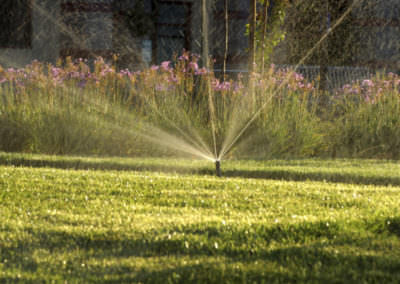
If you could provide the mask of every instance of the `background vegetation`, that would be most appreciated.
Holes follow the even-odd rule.
[[[320,92],[300,74],[272,67],[262,75],[256,72],[249,81],[239,77],[235,80],[222,81],[196,63],[199,57],[185,53],[173,62],[166,62],[135,73],[125,70],[118,71],[100,58],[91,65],[83,60],[61,62],[55,66],[35,62],[22,69],[0,69],[0,151],[59,154],[138,156],[153,156],[180,155],[177,147],[157,143],[170,134],[188,142],[194,148],[213,148],[212,128],[216,136],[217,152],[221,150],[228,137],[237,137],[234,148],[228,153],[230,157],[255,157],[259,158],[284,157],[355,157],[399,159],[399,76],[395,74],[378,74],[370,79],[347,84],[343,88],[327,92]],[[203,147],[189,139],[202,136]],[[244,132],[239,132],[252,120]]]

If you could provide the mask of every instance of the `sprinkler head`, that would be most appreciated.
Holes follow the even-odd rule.
[[[217,177],[221,177],[221,171],[220,164],[220,160],[216,160],[215,162],[216,168],[216,175]]]

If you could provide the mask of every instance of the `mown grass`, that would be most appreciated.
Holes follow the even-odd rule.
[[[224,177],[237,177],[271,179],[283,180],[304,181],[310,180],[360,184],[385,185],[400,185],[400,164],[396,161],[365,159],[299,159],[295,160],[222,160],[222,169]],[[208,161],[166,158],[130,158],[106,157],[60,156],[50,155],[19,153],[10,153],[0,152],[0,165],[7,165],[37,167],[48,167],[66,169],[115,170],[120,171],[151,171],[170,173],[210,175],[215,175],[214,164]]]
[[[0,154],[0,181],[0,282],[89,282],[118,283],[127,282],[164,283],[213,283],[290,282],[303,283],[318,282],[341,283],[398,283],[400,279],[400,188],[395,181],[400,177],[397,164],[392,162],[351,160],[325,161],[320,160],[272,161],[227,161],[223,163],[224,173],[231,173],[230,177],[218,178],[211,176],[213,165],[202,161],[164,160],[106,159],[7,154]],[[269,177],[275,168],[276,179],[244,178],[245,174],[255,171]],[[295,173],[301,173],[302,180],[289,180]],[[375,185],[386,179],[393,185]],[[335,176],[335,183],[328,181]]]

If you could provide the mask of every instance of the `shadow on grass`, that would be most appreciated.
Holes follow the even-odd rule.
[[[158,239],[154,233],[135,237],[124,237],[115,233],[100,235],[95,234],[48,230],[41,231],[27,230],[30,242],[15,242],[13,247],[0,244],[0,262],[5,270],[17,268],[25,275],[37,275],[36,281],[47,280],[46,275],[54,274],[63,279],[76,280],[85,282],[108,283],[140,282],[149,283],[224,283],[228,282],[239,283],[258,283],[262,281],[266,283],[307,283],[311,282],[344,283],[400,283],[400,259],[384,253],[370,253],[375,250],[368,246],[370,238],[344,236],[337,241],[331,239],[333,234],[341,234],[338,226],[325,233],[320,222],[300,225],[261,227],[250,235],[244,232],[250,228],[234,229],[230,238],[223,232],[211,227],[196,230],[189,226],[180,230],[185,233],[202,235],[207,239],[217,237],[220,242],[237,242],[236,246],[216,248],[198,246],[194,243],[189,247],[185,247],[183,239],[178,240]],[[76,252],[75,258],[69,259],[65,264],[42,260],[38,263],[34,257],[39,251],[46,251],[53,255]],[[141,257],[148,264],[140,268],[135,266],[135,257]],[[274,248],[267,246],[271,240],[282,242],[282,246]],[[0,281],[13,282],[18,279],[0,276]],[[91,260],[93,264],[89,266],[82,266]],[[284,245],[285,240],[292,240],[289,245]],[[392,233],[389,224],[386,228],[387,232]],[[130,259],[130,263],[117,260]],[[292,235],[304,235],[300,239]],[[157,258],[164,257],[164,262]],[[388,222],[378,221],[384,225]],[[115,262],[107,261],[117,258]],[[22,279],[24,283],[30,279]],[[4,258],[9,261],[4,264]],[[338,252],[336,248],[343,248]]]
[[[136,162],[124,163],[119,162],[102,160],[96,161],[90,161],[79,158],[74,158],[54,160],[48,159],[41,159],[25,157],[9,157],[0,155],[0,165],[32,167],[39,168],[43,167],[63,169],[86,170],[104,170],[127,171],[150,171],[167,172],[190,173],[197,173],[204,174],[211,173],[211,170],[204,168],[196,168],[192,166],[168,165]]]
[[[287,169],[288,170],[276,169],[270,169],[266,170],[228,170],[223,172],[223,176],[230,177],[243,177],[261,179],[288,180],[286,181],[316,181],[333,182],[368,185],[400,185],[400,177],[370,176],[361,176],[356,173],[334,172],[326,173],[328,172],[320,172],[316,171],[312,172],[299,172],[295,170]]]
[[[104,257],[107,251],[113,252],[115,256],[126,257],[132,256],[141,257],[180,255],[196,255],[213,256],[218,255],[228,257],[244,259],[255,256],[263,256],[266,251],[260,248],[251,250],[252,245],[264,247],[272,242],[281,243],[301,243],[322,238],[331,239],[340,233],[340,227],[334,223],[330,223],[328,227],[325,222],[302,222],[304,223],[287,225],[277,224],[272,226],[263,224],[239,227],[222,227],[218,224],[196,224],[179,227],[173,227],[163,231],[157,230],[144,233],[137,233],[128,237],[115,232],[98,233],[94,232],[74,232],[48,229],[39,231],[27,228],[25,232],[29,234],[32,244],[20,243],[11,250],[23,251],[23,248],[38,247],[44,248],[50,252],[62,250],[81,250],[90,252],[94,256]],[[228,245],[220,244],[218,249],[213,243],[226,241],[230,240]],[[170,233],[181,237],[166,237]],[[187,248],[186,241],[191,243]],[[387,230],[383,226],[382,230]]]
[[[0,165],[26,166],[29,167],[46,167],[64,169],[87,170],[104,170],[127,171],[149,171],[171,173],[191,174],[202,175],[215,175],[213,164],[209,166],[189,165],[182,165],[173,163],[167,164],[147,162],[131,161],[127,163],[99,159],[99,161],[92,161],[81,158],[72,158],[55,160],[51,159],[42,159],[26,157],[19,155],[14,156],[0,153]],[[400,185],[400,176],[372,176],[374,175],[363,176],[356,173],[344,172],[340,168],[336,171],[327,172],[321,171],[307,171],[301,172],[297,167],[285,169],[276,169],[270,168],[261,170],[255,169],[223,169],[222,173],[224,177],[236,177],[262,179],[268,179],[294,181],[319,181],[374,185]]]

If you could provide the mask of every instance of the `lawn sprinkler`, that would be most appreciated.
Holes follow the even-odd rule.
[[[216,170],[216,175],[217,177],[221,177],[221,174],[220,161],[221,160],[217,159],[215,160]]]

